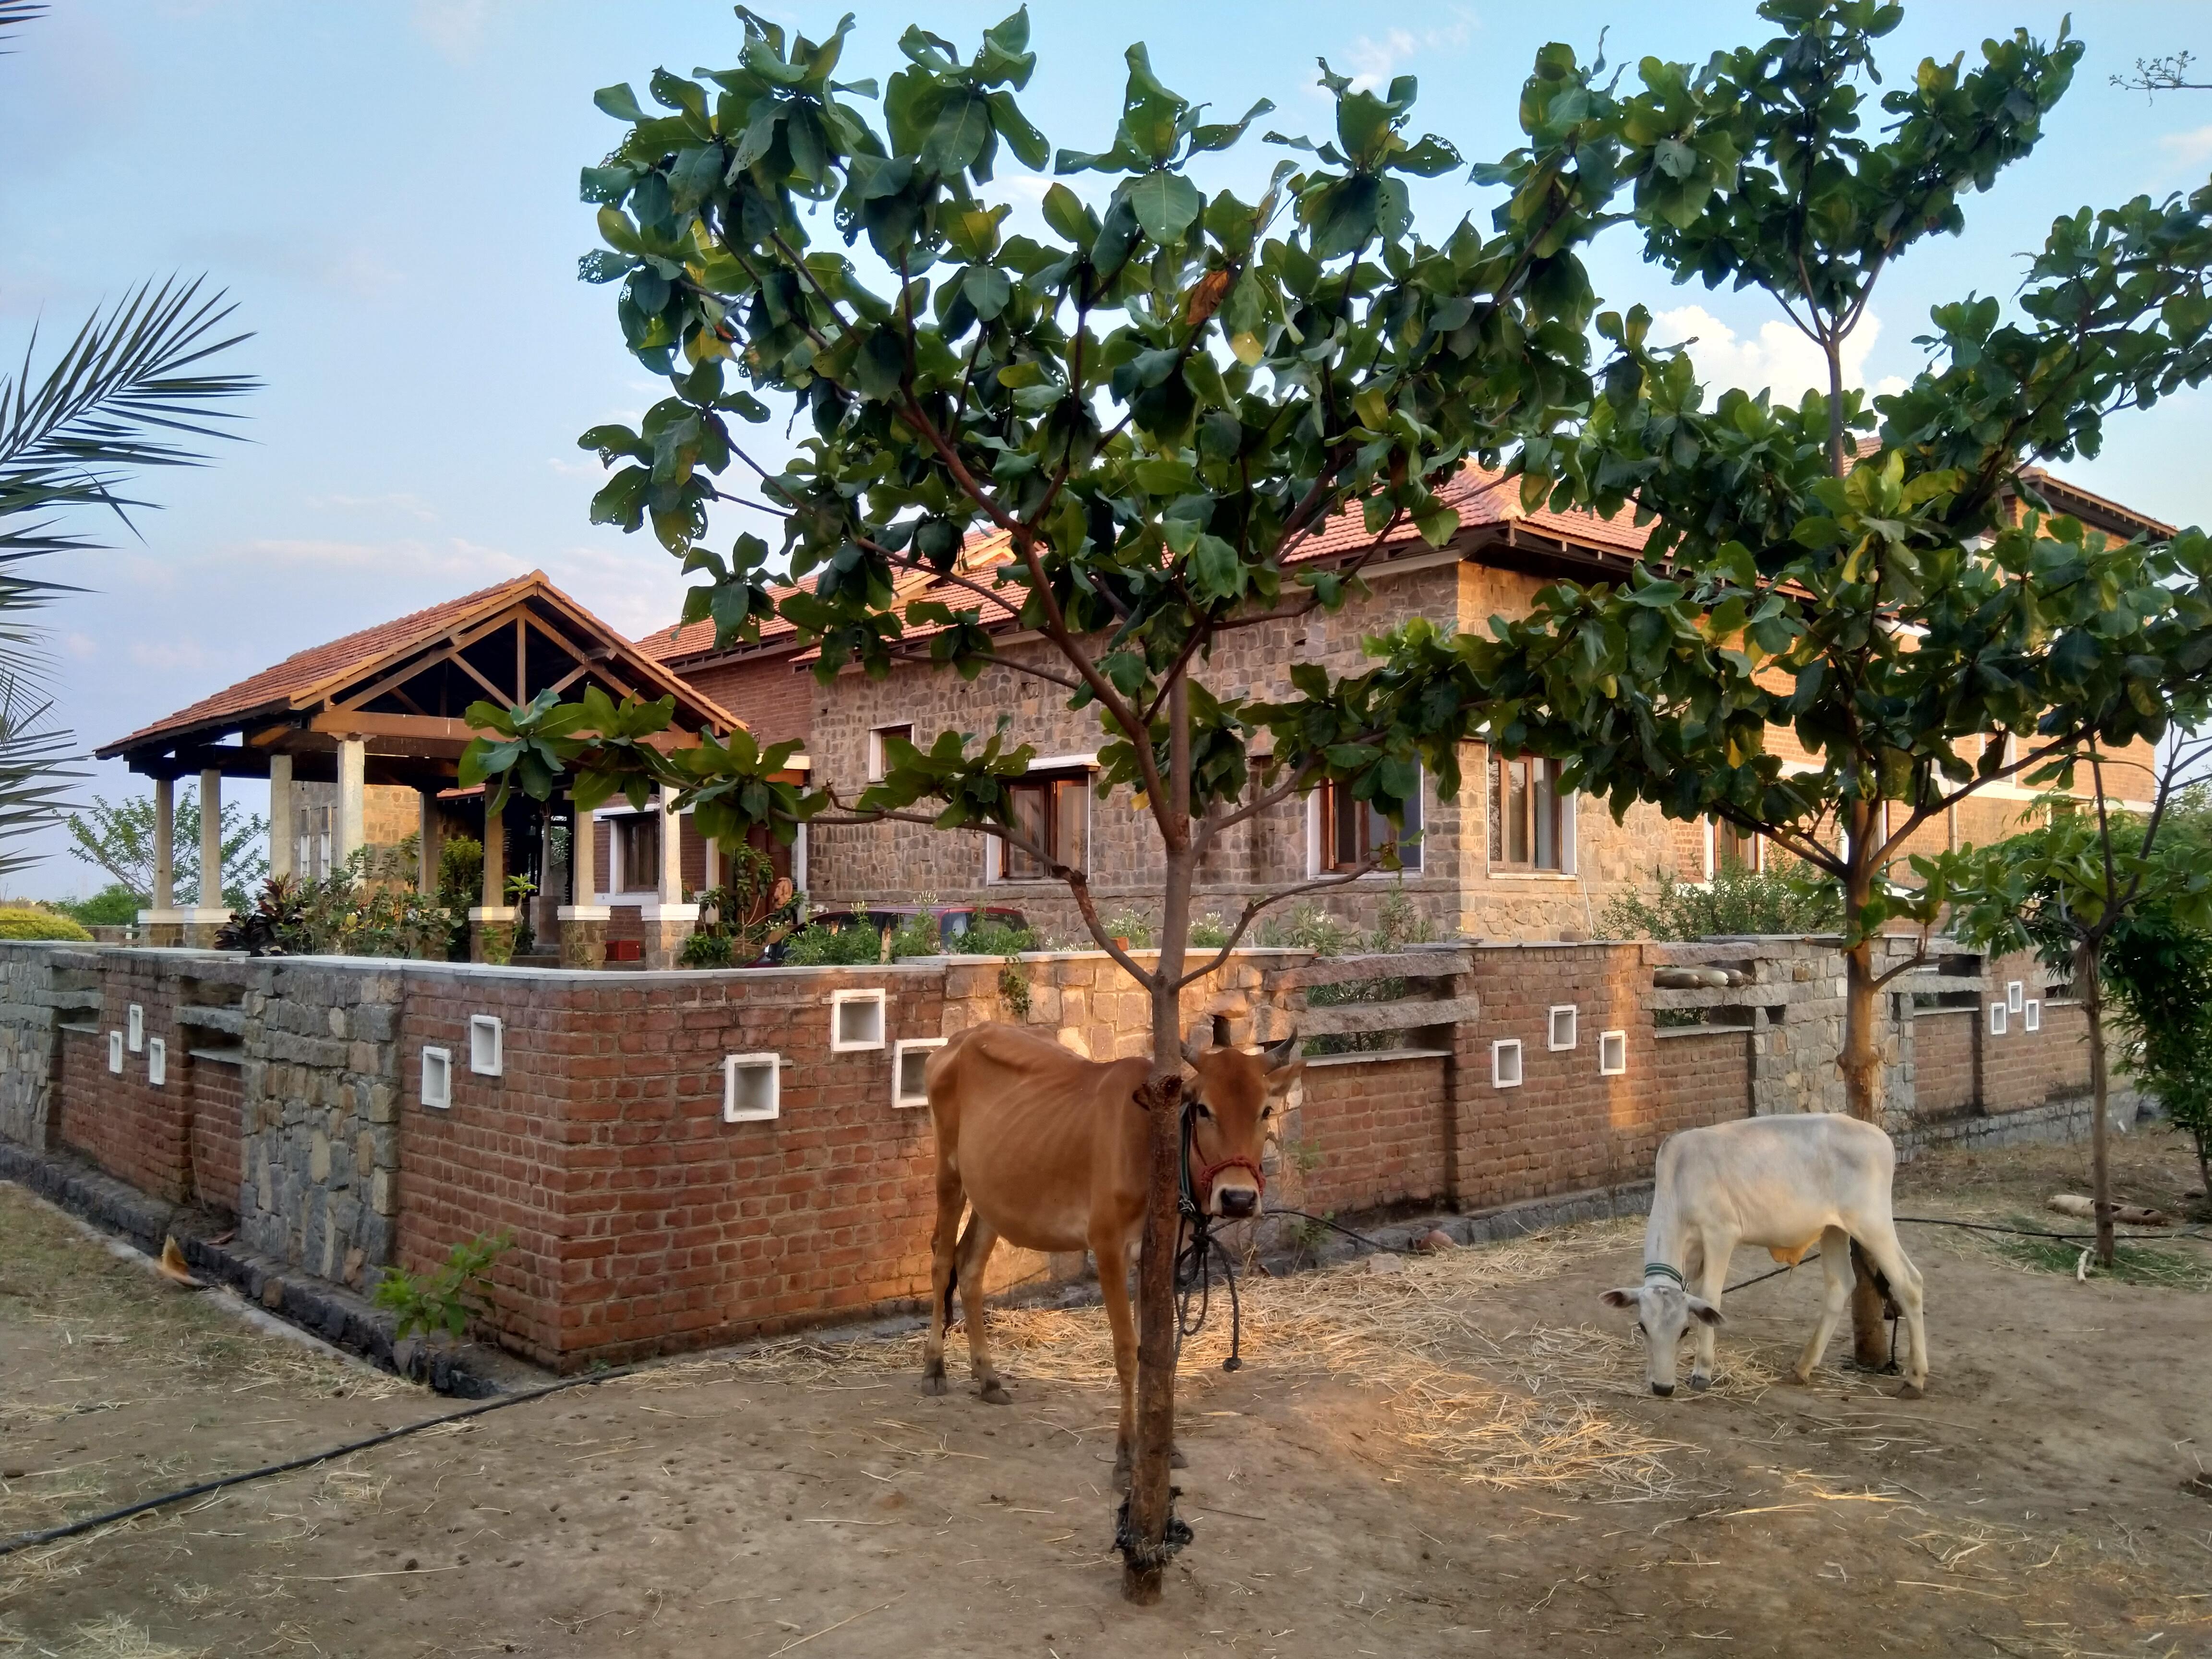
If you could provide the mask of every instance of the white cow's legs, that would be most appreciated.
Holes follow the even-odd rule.
[[[1822,1311],[1814,1335],[1799,1358],[1792,1374],[1799,1383],[1809,1382],[1848,1307],[1854,1276],[1850,1260],[1850,1237],[1842,1228],[1831,1226],[1823,1231],[1819,1252],[1826,1279]]]
[[[1903,1364],[1908,1385],[1916,1394],[1925,1388],[1929,1362],[1924,1325],[1923,1282],[1920,1273],[1904,1252],[1892,1221],[1885,1215],[1877,1221],[1869,1221],[1858,1237],[1863,1249],[1888,1281],[1892,1293],[1903,1313],[1908,1351]]]
[[[1726,1235],[1709,1235],[1701,1240],[1697,1295],[1715,1308],[1719,1308],[1735,1240]],[[1692,1320],[1696,1349],[1689,1382],[1692,1389],[1702,1391],[1710,1386],[1716,1365],[1716,1327],[1701,1320]]]

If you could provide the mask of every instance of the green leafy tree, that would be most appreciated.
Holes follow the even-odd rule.
[[[615,470],[592,507],[596,520],[650,531],[697,576],[685,617],[711,618],[724,645],[752,639],[770,611],[764,541],[707,545],[709,507],[735,499],[781,520],[789,573],[808,583],[779,607],[820,649],[824,679],[851,665],[877,676],[915,654],[969,678],[999,662],[1098,718],[1103,791],[1127,791],[1152,823],[1164,874],[1157,963],[1139,963],[1102,925],[1085,870],[1054,861],[1017,829],[1010,792],[1031,756],[1003,736],[950,731],[890,748],[889,775],[854,800],[774,781],[794,745],[757,748],[744,734],[664,754],[653,744],[667,712],[584,702],[470,712],[493,732],[465,764],[542,796],[572,773],[580,803],[669,784],[726,845],[762,823],[787,840],[799,822],[902,821],[981,830],[1047,860],[1098,943],[1152,999],[1154,1191],[1144,1247],[1139,1425],[1127,1536],[1131,1595],[1155,1597],[1168,1546],[1179,989],[1206,971],[1281,892],[1247,905],[1202,961],[1188,954],[1194,871],[1216,836],[1327,777],[1397,819],[1425,760],[1448,788],[1457,783],[1455,741],[1381,731],[1358,686],[1302,666],[1294,702],[1264,708],[1210,690],[1202,666],[1228,632],[1265,616],[1341,606],[1383,535],[1408,524],[1440,545],[1456,526],[1435,490],[1471,456],[1498,457],[1533,414],[1586,403],[1590,289],[1576,253],[1620,180],[1602,94],[1563,48],[1547,51],[1522,106],[1529,149],[1489,175],[1510,192],[1489,235],[1463,220],[1437,238],[1415,230],[1407,183],[1463,165],[1449,143],[1413,128],[1413,77],[1369,92],[1323,68],[1334,131],[1323,141],[1267,135],[1290,151],[1252,200],[1208,185],[1206,172],[1272,106],[1223,122],[1158,80],[1141,45],[1128,49],[1123,113],[1102,150],[1052,149],[1017,102],[1034,69],[1024,12],[986,30],[972,55],[917,27],[899,38],[904,64],[884,84],[838,80],[848,25],[817,42],[747,13],[740,64],[693,79],[657,72],[646,104],[626,85],[596,94],[623,135],[581,180],[605,245],[581,262],[586,279],[614,284],[623,342],[670,389],[635,427],[598,426],[582,439]],[[1006,161],[1093,179],[1090,200],[1057,183],[1042,198],[1045,238],[1004,232],[1013,202],[996,176]],[[1350,503],[1376,540],[1347,564],[1295,572],[1285,562]],[[800,416],[799,453],[775,473],[744,453],[740,422]],[[1003,600],[1044,648],[1002,654],[982,616]],[[892,583],[908,572],[936,575],[953,599],[900,608]],[[963,570],[955,556],[973,532],[1002,533],[1006,562]],[[1265,766],[1249,758],[1261,728],[1275,732]]]
[[[1961,203],[2032,150],[2082,50],[2016,35],[1984,42],[1979,65],[1928,61],[1874,105],[1875,46],[1902,12],[1867,0],[1768,0],[1759,12],[1785,32],[1692,70],[1646,60],[1642,88],[1607,112],[1625,141],[1647,259],[1677,279],[1759,289],[1821,350],[1829,383],[1794,406],[1730,389],[1709,404],[1686,352],[1655,348],[1643,307],[1597,319],[1613,350],[1597,399],[1523,450],[1524,498],[1650,521],[1647,552],[1626,582],[1551,586],[1523,621],[1452,640],[1417,622],[1401,633],[1385,676],[1412,726],[1437,707],[1480,708],[1492,742],[1564,760],[1560,786],[1608,798],[1617,816],[1641,799],[1680,819],[1711,817],[1764,836],[1841,888],[1848,1004],[1839,1068],[1850,1110],[1880,1120],[1879,990],[1910,962],[1877,970],[1873,940],[1892,921],[1934,921],[1933,902],[1891,874],[1909,840],[1974,793],[2095,743],[2108,750],[2166,733],[2169,697],[2212,664],[2212,546],[2200,532],[2119,544],[2044,509],[2030,464],[2098,451],[2106,418],[2201,383],[2212,368],[2212,191],[2059,217],[2011,306],[1974,296],[1934,308],[1928,368],[1875,412],[1844,383],[1842,353],[1890,268],[1964,222]],[[1861,1359],[1880,1357],[1879,1303],[1863,1276],[1853,1316]]]
[[[1663,940],[1692,940],[1717,935],[1832,933],[1841,923],[1840,898],[1833,881],[1796,870],[1749,870],[1741,860],[1723,857],[1710,881],[1700,884],[1684,883],[1661,871],[1649,898],[1638,888],[1625,889],[1609,902],[1600,923],[1603,937]]]
[[[156,815],[152,795],[138,795],[115,801],[96,796],[87,808],[67,815],[70,856],[104,871],[137,898],[138,908],[150,904],[153,888]],[[233,801],[225,801],[221,811],[223,901],[234,910],[244,910],[267,875],[267,821]],[[199,890],[201,814],[194,789],[188,784],[176,793],[173,812],[173,856],[174,892],[196,897]]]
[[[2036,949],[2045,961],[2070,969],[2075,996],[2087,1014],[2092,1092],[2092,1165],[2096,1253],[2100,1266],[2113,1266],[2114,1233],[2109,1164],[2106,950],[2121,939],[2140,953],[2160,933],[2201,934],[2212,925],[2212,871],[2194,848],[2161,848],[2160,833],[2181,781],[2212,754],[2212,739],[2172,743],[2162,761],[2151,810],[2140,818],[2113,811],[2106,797],[2104,759],[2094,746],[2052,769],[2053,781],[2070,785],[2072,772],[2087,772],[2095,797],[2088,806],[2052,813],[2049,823],[1992,846],[1914,861],[1931,890],[1943,892],[1954,904],[1954,933],[1964,941],[1993,951]],[[2203,1077],[2201,1055],[2172,1068],[2183,1081]],[[2191,726],[2202,725],[2208,700],[2201,691],[2192,700]],[[2176,1033],[2158,1033],[2160,1054]],[[2188,1024],[2201,1030],[2204,1018],[2200,1006]]]

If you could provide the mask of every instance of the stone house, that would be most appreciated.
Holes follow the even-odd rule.
[[[877,775],[887,737],[928,739],[947,727],[981,735],[1008,719],[1012,737],[1036,748],[1029,823],[1088,870],[1103,912],[1156,910],[1160,866],[1152,822],[1121,793],[1101,801],[1090,787],[1102,733],[1093,714],[1068,711],[1057,689],[1003,667],[967,682],[921,659],[901,663],[882,681],[848,669],[825,685],[811,674],[816,658],[780,620],[753,646],[717,653],[707,623],[647,635],[635,646],[744,720],[763,740],[800,739],[811,781],[851,798]],[[1401,893],[1443,935],[1528,940],[1590,939],[1613,894],[1665,871],[1680,880],[1705,880],[1724,857],[1759,861],[1763,853],[1723,825],[1674,823],[1642,805],[1617,823],[1603,804],[1556,792],[1546,763],[1493,759],[1480,744],[1468,744],[1455,799],[1425,782],[1419,848],[1407,850],[1403,872],[1368,874],[1321,900],[1329,910],[1369,927],[1386,898]],[[1461,528],[1443,549],[1431,549],[1409,526],[1364,568],[1372,594],[1335,614],[1267,621],[1227,634],[1200,675],[1218,696],[1288,697],[1291,666],[1312,662],[1340,674],[1364,666],[1363,641],[1418,615],[1459,630],[1483,628],[1492,615],[1522,616],[1549,580],[1624,578],[1645,538],[1628,520],[1521,508],[1516,483],[1471,467],[1445,495],[1460,510]],[[794,875],[818,908],[923,901],[1014,905],[1049,932],[1072,940],[1082,927],[1065,889],[983,834],[884,825],[809,828],[794,860]],[[1251,897],[1356,861],[1388,825],[1324,787],[1235,828],[1208,850],[1196,908],[1232,916]],[[2001,836],[2041,795],[2022,786],[1993,786],[1926,832],[1928,848]],[[2053,505],[2116,537],[2163,532],[2166,526],[2044,474],[2037,477]],[[1316,539],[1301,563],[1342,562],[1369,539],[1348,515]],[[994,616],[1006,656],[1057,659],[1048,643],[1018,632],[1012,612]],[[997,538],[981,538],[967,556],[975,568],[1005,556]],[[909,602],[932,591],[916,580],[902,594]],[[948,603],[973,604],[972,593],[951,589]]]

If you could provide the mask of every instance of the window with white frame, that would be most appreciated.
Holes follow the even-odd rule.
[[[2001,1036],[2006,1034],[2008,1027],[2008,1012],[2006,1003],[2002,1000],[1994,1000],[1988,1005],[1989,1031],[1991,1036]]]
[[[831,994],[831,1053],[841,1053],[881,1049],[886,1046],[887,1009],[885,990],[879,988],[839,990]]]
[[[1559,763],[1534,757],[1506,757],[1492,750],[1489,763],[1489,816],[1491,867],[1512,872],[1572,872],[1573,803],[1558,789]]]
[[[445,1048],[425,1046],[421,1054],[420,1096],[422,1107],[435,1109],[447,1109],[452,1106],[452,1058],[450,1051]]]
[[[146,1045],[149,1085],[157,1087],[164,1086],[166,1083],[166,1043],[164,1039],[155,1038],[149,1041]]]
[[[140,1052],[145,1042],[143,1008],[142,1005],[132,1004],[128,1006],[126,1012],[126,1046],[129,1051],[134,1053]]]
[[[1086,863],[1091,800],[1091,775],[1086,770],[1028,775],[1010,787],[1012,827],[1053,863],[1079,868]],[[1048,864],[1031,852],[994,836],[987,838],[987,876],[991,882],[1036,881],[1049,878]]]
[[[1326,780],[1309,794],[1311,874],[1316,875],[1358,870],[1371,865],[1395,844],[1401,870],[1415,873],[1422,869],[1423,798],[1425,780],[1418,780],[1414,792],[1406,799],[1403,825],[1395,824],[1374,804],[1358,799],[1347,787]]]
[[[2023,1030],[2030,1032],[2039,1031],[2042,1003],[2039,1000],[2029,999],[2025,1001],[2023,1007]]]
[[[124,1031],[118,1028],[111,1030],[108,1035],[108,1069],[111,1073],[120,1074],[125,1067],[125,1042]]]
[[[1625,1029],[1601,1031],[1598,1048],[1600,1075],[1604,1076],[1623,1075],[1627,1069],[1626,1034]]]
[[[781,1057],[773,1052],[726,1055],[723,1120],[726,1122],[767,1121],[780,1116],[780,1091]]]
[[[475,1015],[471,1018],[470,1037],[470,1069],[476,1075],[499,1077],[503,1074],[503,1024],[497,1016]]]
[[[2008,1012],[2016,1014],[2024,1012],[2025,993],[2024,981],[2016,980],[2007,982],[2005,989],[2005,1002]]]
[[[1520,1086],[1522,1081],[1522,1044],[1520,1039],[1497,1039],[1492,1044],[1492,1080],[1493,1088],[1501,1090]]]
[[[296,805],[295,811],[297,873],[301,880],[319,880],[329,875],[331,863],[333,808],[327,805]]]
[[[1576,1005],[1554,1005],[1548,1009],[1547,1048],[1553,1052],[1571,1050],[1577,1047],[1577,1008]]]
[[[611,826],[612,891],[625,893],[657,893],[659,886],[661,813],[649,811],[622,814],[603,821]]]
[[[886,751],[888,744],[894,741],[913,744],[915,729],[910,722],[873,727],[868,734],[866,776],[870,782],[882,781],[890,769],[890,760]]]
[[[894,1048],[892,1104],[896,1109],[927,1107],[928,1101],[925,1072],[931,1053],[945,1045],[946,1038],[899,1039]]]

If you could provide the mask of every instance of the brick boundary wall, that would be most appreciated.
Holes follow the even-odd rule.
[[[915,1306],[926,1291],[934,1164],[927,1109],[894,1103],[896,1047],[1017,1014],[1077,1052],[1100,1058],[1145,1050],[1147,1012],[1100,952],[928,960],[848,969],[607,973],[0,942],[0,1135],[34,1151],[73,1150],[154,1198],[236,1214],[242,1245],[291,1271],[365,1291],[392,1266],[425,1272],[474,1235],[513,1234],[494,1275],[498,1336],[516,1352],[563,1370]],[[1841,969],[1831,941],[1457,945],[1403,958],[1409,996],[1446,998],[1450,1023],[1402,1034],[1398,1048],[1312,1063],[1271,1155],[1270,1198],[1316,1213],[1437,1205],[1467,1212],[1635,1187],[1668,1133],[1758,1112],[1832,1109]],[[2087,1077],[2078,1010],[2053,1000],[2033,963],[1949,956],[1896,981],[1885,1000],[1891,1124],[1905,1144],[2067,1132]],[[1302,952],[1243,952],[1186,994],[1187,1033],[1263,1041],[1301,1019],[1322,964]],[[724,1058],[777,1054],[779,1107],[772,1120],[725,1121]],[[837,992],[882,994],[882,1046],[832,1052],[831,1015]],[[153,1085],[144,1047],[110,1073],[106,1046],[135,1002],[167,1051],[167,1078]],[[1000,1252],[994,1285],[1082,1273],[1082,1258]],[[2017,979],[2044,1018],[1990,1035],[1988,1008]],[[1683,964],[1731,967],[1740,985],[1656,989],[1654,973]],[[449,1104],[424,1100],[425,1051],[449,1058]],[[477,1069],[471,1022],[497,1021],[497,1066]],[[1493,1045],[1519,1043],[1519,1084],[1493,1079]],[[1574,1041],[1553,1048],[1551,1011],[1571,1007]],[[1601,1069],[1601,1038],[1617,1030],[1621,1070]]]

